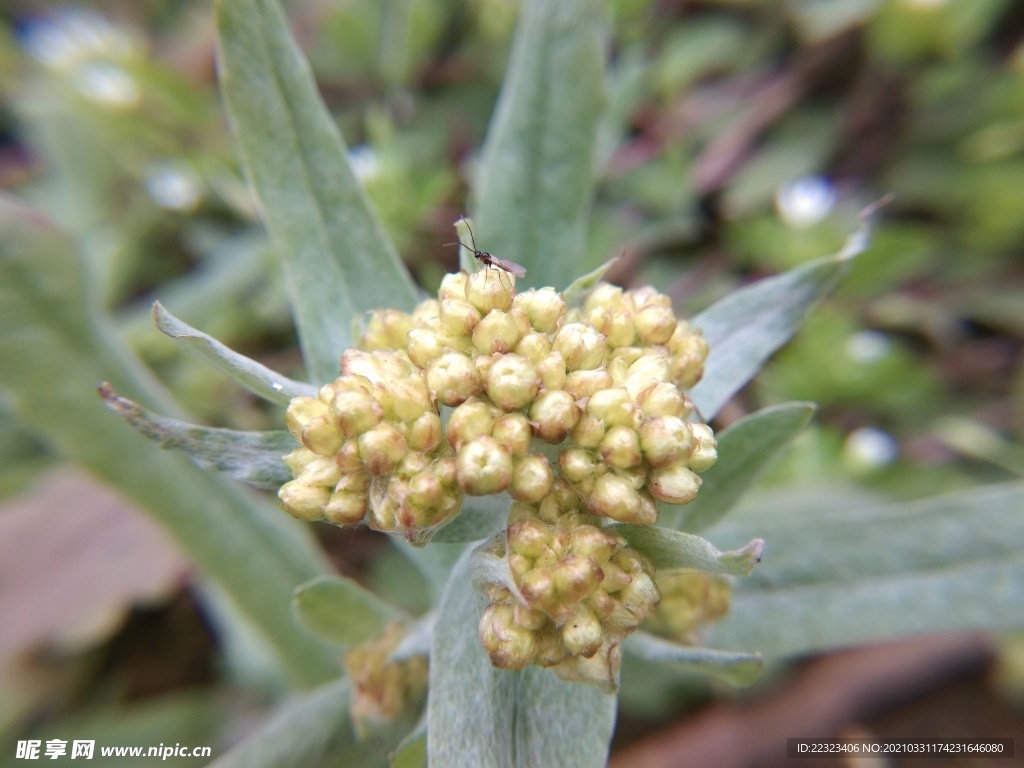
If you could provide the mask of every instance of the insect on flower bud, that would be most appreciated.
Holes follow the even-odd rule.
[[[506,285],[514,283],[514,277],[500,269],[485,268],[475,272],[467,278],[465,297],[484,314],[496,309],[505,312],[511,308],[514,295],[514,287],[510,290]]]

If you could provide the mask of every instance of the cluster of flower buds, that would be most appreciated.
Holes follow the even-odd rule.
[[[551,668],[563,679],[590,682],[607,687],[614,686],[621,654],[621,640],[636,629],[659,603],[660,596],[648,564],[621,536],[594,524],[598,519],[585,513],[570,486],[558,480],[551,494],[537,504],[515,503],[503,545],[513,584],[490,584],[486,591],[490,601],[481,618],[478,634],[495,667],[518,670],[530,664]]]
[[[428,663],[426,657],[418,655],[399,661],[389,659],[406,633],[401,623],[393,623],[378,637],[349,651],[344,658],[344,664],[352,689],[350,714],[357,731],[362,735],[376,726],[390,723],[422,698],[426,691],[428,674]]]
[[[656,581],[662,596],[662,601],[648,617],[643,629],[678,643],[691,645],[699,643],[701,630],[724,617],[730,610],[732,587],[729,577],[689,569],[657,572]]]
[[[342,356],[342,376],[319,390],[318,396],[293,398],[286,415],[287,428],[303,445],[284,458],[295,478],[281,487],[279,496],[285,509],[298,518],[308,520],[323,518],[342,526],[363,521],[378,530],[400,533],[415,542],[459,514],[463,496],[456,482],[455,460],[444,442],[440,417],[423,375],[402,351],[348,351]]]
[[[536,662],[570,679],[613,680],[619,644],[659,602],[652,569],[619,536],[601,528],[602,519],[649,526],[658,519],[658,503],[683,504],[696,498],[700,476],[717,459],[715,436],[706,424],[689,420],[694,407],[683,391],[701,378],[708,349],[702,337],[674,315],[669,298],[650,288],[629,291],[599,283],[576,308],[551,287],[516,293],[513,275],[490,265],[475,272],[446,275],[435,300],[423,301],[412,314],[389,310],[370,313],[358,348],[342,356],[342,377],[322,389],[318,398],[296,398],[288,409],[288,428],[303,445],[286,458],[295,478],[280,489],[283,506],[297,517],[349,524],[363,521],[380,530],[398,532],[418,544],[460,512],[464,497],[507,493],[515,502],[506,539],[508,559],[516,585],[494,585],[479,634],[495,665],[513,669]]]

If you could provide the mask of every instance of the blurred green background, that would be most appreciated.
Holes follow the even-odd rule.
[[[719,415],[718,428],[764,405],[791,400],[816,400],[820,416],[766,480],[779,493],[828,488],[830,493],[910,499],[1024,476],[1024,5],[1008,0],[609,0],[609,108],[598,143],[600,179],[587,247],[592,265],[623,253],[610,278],[624,285],[655,284],[691,314],[739,286],[839,248],[864,206],[891,192],[895,199],[880,212],[872,246],[789,346]],[[278,428],[283,415],[181,353],[153,327],[148,308],[157,298],[187,322],[278,371],[303,376],[282,279],[242,177],[216,89],[212,4],[195,0],[117,0],[76,4],[8,0],[0,10],[0,188],[37,206],[76,241],[92,289],[136,351],[198,423],[247,429]],[[519,3],[512,0],[298,0],[284,4],[385,228],[420,283],[430,291],[455,262],[452,222],[468,208],[469,181],[500,84]],[[231,742],[278,692],[260,676],[258,658],[247,668],[244,637],[234,647],[211,628],[220,609],[168,543],[157,541],[148,552],[166,554],[167,562],[144,591],[90,585],[84,614],[5,631],[0,729],[21,734],[27,724],[96,716],[102,733],[104,708],[128,701],[147,702],[132,726],[162,742],[169,721],[211,744]],[[60,532],[61,499],[102,492],[79,477],[64,496],[41,498],[37,480],[62,467],[62,459],[0,399],[0,490],[9,500],[0,516],[0,548],[45,546],[19,537],[19,513],[38,531]],[[317,532],[338,566],[415,607],[401,563],[371,535],[325,529]],[[10,567],[0,585],[5,607],[33,601],[40,577],[29,567]],[[1021,685],[1024,663],[1007,663],[1003,679]]]

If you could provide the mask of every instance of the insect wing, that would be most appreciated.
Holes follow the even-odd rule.
[[[517,263],[490,256],[489,259],[490,265],[499,268],[518,278],[526,277],[526,268]]]

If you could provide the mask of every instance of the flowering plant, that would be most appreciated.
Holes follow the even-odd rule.
[[[777,657],[903,633],[963,626],[955,608],[970,603],[973,626],[1014,626],[998,547],[1012,547],[1018,495],[997,489],[912,508],[896,507],[829,516],[787,505],[783,513],[723,521],[745,491],[811,417],[812,406],[795,402],[749,414],[715,435],[706,424],[797,329],[813,303],[835,285],[866,238],[860,229],[841,252],[745,288],[689,319],[678,318],[664,295],[647,287],[626,292],[601,282],[604,268],[587,271],[583,242],[600,144],[604,67],[599,3],[588,0],[526,2],[506,83],[475,179],[477,241],[525,268],[525,279],[475,260],[477,242],[463,250],[463,270],[445,278],[435,299],[422,297],[377,222],[348,163],[346,149],[273,0],[222,0],[218,8],[222,88],[250,181],[286,274],[310,382],[291,380],[235,353],[156,305],[158,328],[251,391],[288,408],[287,429],[258,434],[201,427],[148,412],[132,400],[173,410],[82,296],[77,263],[59,236],[10,200],[0,206],[7,325],[2,357],[23,362],[4,384],[20,417],[57,439],[68,453],[151,508],[253,625],[297,684],[323,686],[283,710],[279,719],[223,759],[220,765],[320,764],[327,749],[339,761],[372,763],[424,749],[437,765],[603,764],[620,691],[630,682],[618,663],[656,664],[664,676],[698,673],[745,685],[762,670],[757,650]],[[276,493],[293,517],[370,526],[390,534],[433,593],[433,608],[415,618],[329,569],[297,523],[231,485],[147,444],[112,419],[67,412],[69,396],[103,374],[116,381],[100,390],[108,404],[150,439],[186,451],[196,464]],[[764,540],[768,541],[770,575],[759,578]],[[980,600],[968,577],[991,587]],[[345,674],[338,678],[334,663],[343,649]],[[39,305],[54,308],[32,326]],[[972,528],[957,522],[972,511]]]

